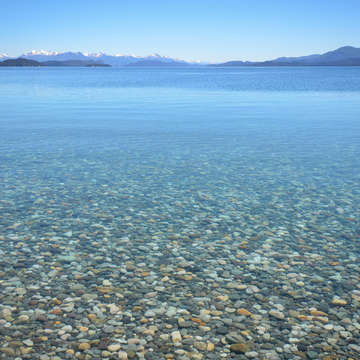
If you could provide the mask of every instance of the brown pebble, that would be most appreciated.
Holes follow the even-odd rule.
[[[244,353],[248,352],[251,348],[251,345],[249,344],[241,343],[231,344],[230,349],[231,351],[237,353]]]

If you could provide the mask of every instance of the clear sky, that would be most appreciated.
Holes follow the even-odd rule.
[[[229,60],[261,60],[284,56],[294,56],[325,52],[346,45],[360,47],[360,0],[109,0],[0,0],[0,52],[15,56],[34,49],[38,50],[98,52],[144,55],[155,53],[188,60],[198,60],[215,62]]]

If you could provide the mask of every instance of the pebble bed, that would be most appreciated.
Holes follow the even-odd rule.
[[[39,139],[37,147],[26,147],[24,137],[24,151],[7,149],[0,155],[0,358],[46,360],[75,359],[175,359],[179,360],[202,359],[315,359],[360,359],[360,218],[359,149],[349,144],[341,144],[342,151],[323,142],[305,144],[300,137],[289,144],[283,136],[274,139],[208,135],[147,137],[115,135],[106,143],[101,139],[86,148],[73,141],[63,146],[51,145],[51,136]]]

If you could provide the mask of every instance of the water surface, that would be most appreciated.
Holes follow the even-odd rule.
[[[112,358],[101,352],[110,344],[117,343],[133,358],[162,359],[170,352],[178,359],[207,359],[234,358],[283,359],[320,358],[331,354],[341,358],[359,357],[360,303],[359,267],[360,139],[360,69],[355,67],[235,68],[180,68],[1,68],[0,73],[0,265],[1,354],[15,358],[23,351],[10,341],[31,339],[34,343],[22,358],[39,359],[41,355],[66,357],[66,350],[79,351],[79,343],[90,343],[89,359]],[[59,340],[56,332],[69,324],[73,328]],[[174,344],[178,329],[182,337],[181,343]],[[38,342],[46,328],[48,340]]]

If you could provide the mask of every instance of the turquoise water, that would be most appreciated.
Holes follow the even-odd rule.
[[[358,358],[360,349],[360,265],[360,67],[268,68],[187,68],[5,68],[0,70],[0,309],[12,312],[10,316],[0,315],[0,343],[2,358],[40,359],[42,355],[72,357],[65,350],[74,349],[90,359],[116,358],[103,352],[107,344],[118,343],[130,358],[162,359],[170,352],[177,359],[209,359],[232,358],[281,359],[320,358],[327,355]],[[30,339],[34,342],[28,354],[21,354],[20,346],[10,342]],[[67,324],[74,329],[59,341],[57,332]],[[92,347],[84,352],[77,347],[80,342],[90,342]],[[180,330],[183,340],[174,345],[173,332]],[[52,329],[47,333],[48,341],[38,341],[45,329]],[[247,351],[237,351],[234,344],[244,343]],[[242,316],[237,309],[247,309],[253,316]],[[89,320],[88,314],[96,313],[99,321]],[[154,334],[145,332],[151,326],[158,327]],[[319,317],[310,314],[315,310],[325,313]],[[208,343],[216,345],[214,351],[207,348]],[[54,307],[61,309],[61,314],[53,313]],[[25,321],[18,320],[21,315],[30,317]],[[90,331],[79,331],[79,326],[87,327]],[[119,307],[110,313],[110,304]]]

